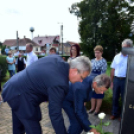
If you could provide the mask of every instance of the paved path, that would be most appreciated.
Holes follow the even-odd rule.
[[[0,134],[12,134],[12,123],[11,114],[11,110],[7,103],[2,103],[0,106]],[[42,130],[43,130],[43,134],[55,134],[55,133],[51,125],[50,120],[48,114],[47,103],[42,103],[41,106],[42,114],[42,118],[43,118],[41,122]],[[115,121],[111,121],[111,125],[108,127],[107,127],[103,129],[110,131],[108,132],[113,132],[115,134],[120,134],[118,133],[119,129],[119,126],[120,124],[118,120],[113,120]],[[89,117],[92,124],[94,124],[94,125],[99,123],[99,120],[97,116],[92,116],[94,115],[90,114]],[[63,112],[65,123],[66,128],[69,126],[69,122],[67,117],[65,113],[64,114],[64,110]],[[107,115],[104,121],[107,121],[109,119],[109,115],[108,117]],[[84,131],[82,134],[86,134]]]

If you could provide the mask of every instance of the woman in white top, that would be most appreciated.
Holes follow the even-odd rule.
[[[68,62],[69,64],[71,60],[79,56],[80,56],[80,49],[79,45],[75,44],[71,46],[70,51],[70,57],[68,58]]]

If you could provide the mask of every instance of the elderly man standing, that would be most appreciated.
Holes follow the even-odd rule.
[[[121,52],[115,56],[113,61],[111,65],[111,82],[112,80],[111,88],[113,88],[113,99],[112,114],[110,118],[112,120],[113,120],[118,117],[120,117],[119,108],[119,98],[121,93],[121,98],[123,103],[123,101],[125,86],[126,77],[127,65],[128,55],[125,55]],[[125,39],[122,43],[122,48],[127,47],[133,47],[133,41],[130,39]],[[121,118],[118,119],[121,120]]]
[[[84,78],[86,78],[89,74],[91,70],[91,66],[90,61],[87,57],[83,56],[75,58],[70,64],[70,67],[68,63],[64,62],[62,58],[60,56],[56,55],[49,55],[51,56],[44,57],[39,60],[38,61],[33,63],[33,64],[22,71],[18,73],[8,81],[5,84],[3,88],[2,96],[5,103],[7,101],[12,110],[13,124],[13,134],[24,134],[26,131],[26,134],[41,134],[41,128],[39,122],[41,120],[40,103],[45,101],[45,100],[48,95],[49,107],[49,114],[53,127],[55,130],[56,134],[67,134],[64,124],[64,122],[62,114],[62,103],[68,91],[69,85],[69,80],[73,83],[78,82],[82,82]]]
[[[26,44],[26,46],[27,58],[26,67],[33,63],[34,62],[38,60],[38,59],[37,55],[33,52],[33,45],[30,43]]]

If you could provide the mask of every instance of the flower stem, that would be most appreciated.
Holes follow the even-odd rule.
[[[102,118],[101,120],[101,132],[102,130]]]

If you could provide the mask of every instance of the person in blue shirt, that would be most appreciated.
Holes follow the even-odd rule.
[[[6,55],[8,55],[9,49],[6,45],[5,51]]]
[[[95,77],[95,78],[91,75],[84,79],[82,83],[81,82],[71,83],[69,85],[69,91],[63,102],[63,108],[66,113],[67,114],[69,118],[70,124],[68,131],[68,134],[80,134],[83,130],[87,132],[94,132],[94,134],[99,134],[95,129],[91,129],[90,126],[91,124],[89,120],[88,121],[88,117],[84,104],[84,102],[88,102],[91,98],[92,90],[93,88],[97,94],[102,94],[109,88],[110,84],[110,76],[109,78],[106,74],[102,74]]]
[[[15,73],[15,58],[13,57],[11,52],[9,50],[8,55],[6,59],[8,66],[8,70],[11,78]]]

